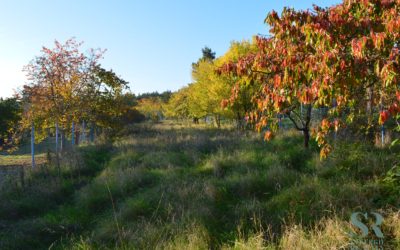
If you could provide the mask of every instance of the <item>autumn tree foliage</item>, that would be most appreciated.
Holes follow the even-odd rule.
[[[250,51],[255,49],[255,44],[249,41],[243,41],[241,42],[232,42],[231,46],[225,54],[217,58],[212,50],[207,47],[202,50],[203,56],[197,62],[192,64],[192,76],[193,82],[173,94],[166,108],[166,113],[169,117],[176,118],[191,118],[195,123],[200,118],[209,117],[213,117],[216,126],[220,128],[222,119],[236,119],[239,128],[243,128],[243,120],[245,112],[250,109],[248,105],[252,105],[250,101],[251,98],[250,91],[253,87],[251,82],[246,82],[246,79],[240,78],[248,84],[242,86],[238,100],[241,100],[228,108],[221,106],[221,102],[225,99],[229,98],[231,94],[231,90],[234,85],[233,77],[219,74],[215,71],[225,63],[231,60],[236,60]]]
[[[222,108],[220,104],[221,100],[229,96],[230,89],[227,82],[215,73],[218,59],[216,59],[215,54],[210,48],[206,47],[202,49],[202,57],[196,62],[192,64],[192,76],[193,82],[173,94],[170,100],[166,106],[166,113],[169,117],[176,118],[191,118],[196,124],[200,118],[213,117],[215,123],[217,127],[221,127],[221,121],[222,117],[229,117],[230,112]]]
[[[237,129],[244,130],[246,126],[245,117],[248,112],[252,111],[254,104],[252,101],[253,96],[259,87],[259,83],[250,77],[233,75],[223,74],[218,74],[220,73],[219,69],[225,64],[230,62],[236,63],[239,59],[248,54],[257,52],[256,39],[254,38],[250,41],[245,40],[241,41],[233,41],[230,46],[227,52],[215,61],[215,65],[214,74],[217,73],[219,79],[224,82],[225,88],[229,90],[225,95],[219,97],[219,101],[222,108],[230,110],[232,114],[231,115],[235,120],[237,125]],[[228,108],[228,104],[230,104]]]
[[[92,49],[86,53],[79,51],[82,44],[74,39],[69,39],[63,44],[55,40],[55,47],[51,49],[46,47],[42,48],[41,55],[36,57],[25,68],[29,83],[23,87],[21,94],[24,108],[22,124],[24,128],[30,127],[33,122],[39,135],[42,135],[37,139],[42,139],[46,137],[49,128],[54,128],[56,124],[63,128],[65,133],[69,133],[72,122],[78,123],[82,121],[94,123],[99,123],[104,126],[109,125],[106,120],[110,120],[108,117],[117,115],[119,106],[117,100],[127,86],[126,82],[116,76],[114,72],[102,69],[99,62],[105,51],[100,49]]]
[[[145,97],[147,98],[142,98],[138,100],[138,110],[148,119],[154,121],[160,121],[163,117],[164,111],[165,113],[164,106],[167,104],[159,97]]]
[[[223,98],[229,96],[229,88],[226,81],[220,77],[215,73],[216,65],[216,61],[205,60],[200,62],[199,61],[197,68],[192,72],[192,76],[194,83],[190,86],[189,99],[189,108],[194,117],[204,117],[208,116],[213,117],[215,123],[217,127],[221,127],[221,118],[230,116],[229,112],[221,107],[220,103]]]
[[[249,113],[249,117],[259,131],[268,125],[272,131],[266,131],[266,139],[270,139],[276,128],[276,115],[285,114],[293,123],[297,129],[304,132],[304,144],[307,148],[311,130],[312,108],[324,107],[330,110],[314,134],[321,148],[321,156],[325,157],[331,148],[327,139],[328,131],[337,130],[343,124],[351,122],[353,118],[359,116],[367,110],[371,114],[368,118],[368,123],[372,125],[385,122],[390,115],[398,113],[399,47],[400,16],[399,1],[378,1],[368,0],[358,1],[346,0],[341,4],[326,9],[315,6],[313,11],[297,11],[285,8],[280,16],[275,12],[269,13],[265,21],[271,28],[269,37],[257,37],[258,52],[245,55],[237,62],[230,62],[219,68],[221,72],[232,75],[249,77],[263,84],[253,98],[257,108]],[[374,120],[373,111],[377,106],[381,110],[379,118]],[[299,112],[301,104],[305,109],[305,115]],[[349,113],[346,120],[342,114],[345,109]]]
[[[285,114],[293,123],[297,129],[302,131],[304,135],[304,146],[308,147],[310,135],[311,115],[311,110],[314,105],[323,105],[331,100],[325,99],[323,104],[314,96],[317,89],[316,86],[317,81],[314,76],[315,72],[321,69],[315,67],[314,61],[318,55],[315,55],[315,38],[302,31],[302,27],[312,24],[317,21],[317,17],[309,12],[303,11],[297,11],[285,8],[280,18],[275,12],[270,13],[265,21],[271,26],[271,37],[257,37],[256,40],[258,51],[250,53],[243,57],[237,62],[233,62],[226,64],[221,68],[223,72],[230,73],[239,77],[247,77],[254,81],[262,83],[259,89],[252,98],[256,108],[248,114],[249,120],[256,124],[256,129],[260,131],[269,124],[270,130],[266,131],[265,138],[269,140],[276,128],[276,119],[277,114]],[[299,112],[302,104],[304,105],[306,111],[304,115]],[[230,102],[236,102],[235,94]]]
[[[189,86],[185,86],[180,89],[172,94],[171,97],[168,102],[165,106],[165,113],[167,117],[176,119],[180,119],[193,118],[192,116],[191,118],[191,112],[189,108],[189,94],[190,88]]]
[[[397,98],[399,78],[399,42],[400,20],[399,16],[400,8],[400,1],[392,1],[345,1],[342,5],[334,6],[327,11],[326,16],[331,26],[330,33],[336,38],[335,43],[339,50],[334,55],[334,62],[339,66],[334,71],[335,81],[341,84],[342,91],[338,96],[338,108],[350,107],[351,111],[349,119],[357,118],[364,113],[365,132],[371,134],[377,126],[386,122],[390,115],[394,115],[399,111]],[[378,119],[374,114],[379,113]]]
[[[124,90],[128,90],[128,82],[122,79],[111,70],[107,70],[98,65],[96,65],[91,72],[91,80],[87,83],[86,90],[83,94],[83,98],[79,98],[84,101],[80,104],[82,111],[80,119],[93,123],[100,127],[115,130],[119,130],[126,124],[122,121],[128,117],[124,117],[126,113],[134,114],[133,109],[132,109],[136,104],[134,95],[128,92],[126,94]],[[136,119],[132,117],[128,119]]]

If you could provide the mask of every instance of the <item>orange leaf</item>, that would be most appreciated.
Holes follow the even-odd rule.
[[[390,116],[390,115],[389,111],[385,110],[383,111],[381,111],[380,114],[379,120],[379,124],[381,124],[381,125],[385,123]]]
[[[272,138],[272,132],[270,131],[266,131],[264,135],[264,140],[266,141],[270,141]]]

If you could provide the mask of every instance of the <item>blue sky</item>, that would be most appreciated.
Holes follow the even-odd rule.
[[[55,39],[62,42],[71,37],[84,42],[83,48],[103,48],[108,49],[101,63],[106,69],[112,69],[124,79],[130,82],[131,90],[135,93],[170,90],[177,90],[191,81],[191,63],[196,61],[201,55],[201,48],[208,46],[214,50],[219,57],[228,49],[231,41],[249,39],[256,34],[268,34],[268,28],[262,23],[267,13],[273,9],[279,12],[286,6],[302,9],[311,8],[313,3],[322,6],[328,6],[342,2],[338,0],[291,0],[281,1],[259,0],[156,0],[152,1],[92,0],[0,0],[0,97],[8,97],[26,82],[22,67],[39,54],[42,46],[52,47]]]

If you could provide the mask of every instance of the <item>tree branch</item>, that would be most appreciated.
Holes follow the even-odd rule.
[[[295,126],[297,130],[302,131],[304,131],[304,127],[302,128],[299,127],[297,123],[294,119],[290,114],[292,111],[287,112],[289,113],[285,113],[289,116],[288,117],[292,122]]]

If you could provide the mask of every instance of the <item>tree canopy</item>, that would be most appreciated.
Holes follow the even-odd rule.
[[[38,129],[36,130],[40,136],[38,139],[43,139],[46,135],[46,130],[58,124],[65,129],[69,128],[73,122],[77,122],[84,121],[98,124],[102,126],[109,127],[113,124],[112,117],[117,116],[122,112],[121,103],[118,101],[125,89],[127,89],[127,82],[121,79],[112,71],[105,70],[100,66],[99,61],[102,57],[105,51],[100,49],[92,49],[87,53],[80,52],[81,42],[78,42],[74,39],[69,39],[63,44],[55,40],[55,46],[52,50],[43,46],[41,55],[32,60],[30,64],[25,67],[29,82],[23,89],[21,93],[24,108],[22,124],[24,128],[30,127],[33,122]]]

